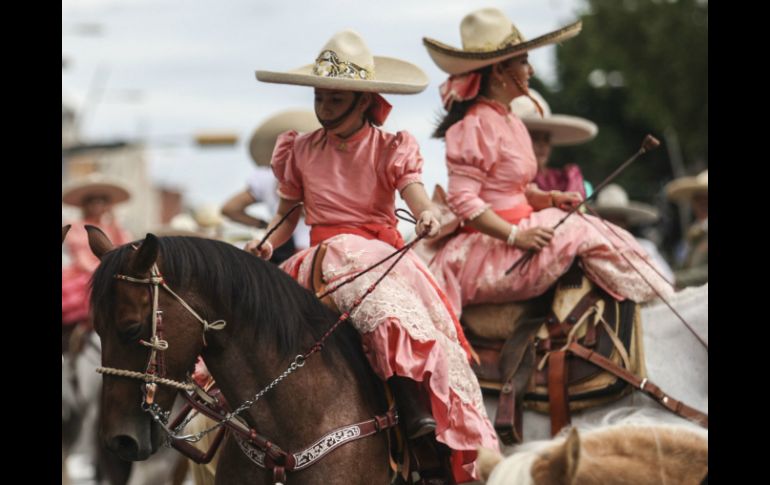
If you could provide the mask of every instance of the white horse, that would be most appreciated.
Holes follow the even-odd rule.
[[[704,413],[708,413],[708,351],[662,301],[655,300],[642,307],[641,314],[644,350],[648,379],[674,398]],[[696,334],[708,344],[708,284],[700,287],[688,288],[675,294],[670,303],[690,325]],[[626,408],[640,409],[647,408],[663,409],[658,403],[641,392],[634,392],[612,403],[572,413],[572,425],[580,428],[601,422],[606,414],[615,409]],[[525,409],[523,416],[523,442],[550,438],[551,421],[548,415]],[[485,407],[490,418],[494,419],[498,401],[497,396],[485,394]],[[686,421],[673,415],[674,420]]]

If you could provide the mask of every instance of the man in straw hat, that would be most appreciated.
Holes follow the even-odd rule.
[[[267,222],[249,215],[245,209],[258,202],[264,202],[270,214],[276,213],[279,200],[275,177],[269,167],[277,137],[282,133],[292,130],[302,133],[314,131],[321,127],[313,112],[304,110],[291,110],[278,113],[270,117],[255,130],[250,140],[249,151],[252,159],[257,166],[247,180],[247,188],[231,197],[222,208],[223,215],[236,222],[260,229],[267,228]],[[306,249],[309,245],[309,229],[300,217],[294,233],[282,246],[276,248],[270,261],[278,265],[293,255],[297,249]]]
[[[659,220],[659,211],[654,207],[648,204],[629,200],[626,192],[619,184],[609,184],[598,194],[595,204],[591,205],[592,209],[605,220],[622,228],[629,230],[652,224]],[[636,240],[655,263],[657,267],[668,281],[674,282],[674,275],[667,261],[663,258],[655,244],[650,240],[636,235]]]
[[[416,139],[405,130],[394,134],[380,130],[392,107],[381,94],[412,94],[422,92],[429,80],[418,66],[398,59],[372,55],[363,38],[351,29],[336,33],[319,51],[313,63],[286,72],[256,71],[259,81],[314,87],[315,113],[323,128],[303,135],[291,130],[278,137],[271,165],[278,182],[279,208],[271,227],[298,202],[304,202],[307,223],[311,226],[311,247],[283,263],[282,268],[306,287],[311,287],[311,261],[319,246],[326,252],[321,264],[322,281],[331,288],[347,277],[366,269],[405,245],[396,227],[395,195],[398,191],[416,217],[417,235],[433,237],[439,226],[421,181],[422,159]],[[470,351],[455,315],[424,264],[410,250],[353,313],[351,323],[361,332],[366,356],[378,376],[391,384],[409,439],[433,436],[451,450],[451,468],[457,483],[476,479],[475,462],[477,446],[499,448],[495,432],[486,415],[479,384],[469,365]],[[336,307],[346,312],[384,270],[383,266],[330,295]],[[293,231],[298,217],[296,210],[271,236],[261,249],[255,240],[245,248],[269,259],[272,247],[282,245]]]
[[[670,200],[679,204],[690,204],[695,221],[688,228],[685,238],[685,252],[682,263],[675,273],[677,287],[696,286],[708,282],[708,170],[704,170],[695,177],[689,176],[676,179],[666,186],[666,194]]]
[[[511,101],[521,96],[532,96],[527,82],[535,73],[528,61],[528,50],[573,38],[582,29],[579,21],[528,41],[501,10],[489,8],[466,14],[461,23],[462,49],[425,37],[424,44],[435,63],[451,76],[439,89],[447,113],[433,135],[445,138],[448,178],[447,203],[464,225],[437,253],[429,266],[459,314],[467,304],[524,300],[541,295],[571,266],[575,257],[580,257],[588,277],[616,298],[647,302],[657,294],[614,248],[644,254],[632,235],[618,227],[609,232],[598,219],[588,216],[567,218],[555,234],[552,227],[583,199],[579,192],[542,191],[533,182],[539,168],[526,125],[511,111]],[[671,286],[644,264],[636,264],[647,279],[655,284],[659,292],[671,293]],[[505,270],[527,254],[534,254],[533,258],[506,277]],[[532,99],[541,117],[545,112],[536,100]]]
[[[88,325],[89,312],[88,293],[88,282],[92,273],[99,264],[99,260],[90,250],[85,225],[89,224],[101,228],[116,245],[127,243],[131,240],[131,235],[118,224],[112,211],[112,207],[129,199],[130,195],[127,189],[118,181],[101,174],[94,173],[74,181],[64,187],[62,193],[62,203],[81,208],[82,219],[71,222],[72,226],[64,242],[65,247],[71,259],[71,264],[62,269],[62,352],[67,350],[72,332],[80,325]]]
[[[543,97],[533,89],[529,89],[529,95],[514,98],[511,104],[512,113],[524,122],[532,140],[533,148],[538,164],[538,172],[533,182],[542,190],[548,191],[555,190],[578,193],[584,198],[591,196],[591,186],[589,182],[584,180],[581,170],[575,163],[568,164],[561,168],[552,168],[548,167],[552,146],[562,146],[582,144],[594,138],[598,132],[598,128],[595,123],[581,117],[559,114],[552,114],[550,107]],[[538,109],[538,105],[542,111],[542,116]]]

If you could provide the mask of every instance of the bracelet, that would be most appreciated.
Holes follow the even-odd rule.
[[[550,191],[549,194],[550,195],[551,207],[556,207],[554,196],[554,192],[557,192],[555,191]]]
[[[511,227],[511,230],[506,241],[507,245],[510,246],[514,246],[515,240],[519,229],[517,225],[513,224]]]

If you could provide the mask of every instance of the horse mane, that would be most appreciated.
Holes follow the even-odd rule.
[[[242,338],[252,338],[256,349],[257,342],[268,342],[281,358],[291,357],[306,351],[308,333],[317,341],[336,320],[336,316],[317,299],[313,293],[304,288],[275,265],[224,242],[196,237],[168,236],[159,238],[159,268],[170,288],[179,294],[189,290],[207,296],[213,308],[213,314],[202,313],[201,317],[212,320],[226,317],[251,326],[253,332],[242,332]],[[126,260],[133,251],[131,243],[106,252],[91,279],[92,290],[91,301],[94,317],[103,321],[110,321],[115,299],[115,274],[126,272]],[[360,336],[351,325],[344,324],[328,338],[321,353],[327,363],[334,365],[333,354],[341,355],[350,365],[360,382],[370,382],[373,374],[362,354]]]

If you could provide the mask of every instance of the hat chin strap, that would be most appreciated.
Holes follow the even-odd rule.
[[[318,121],[324,129],[328,130],[336,128],[340,126],[353,111],[356,107],[359,100],[361,98],[362,92],[354,92],[354,98],[349,108],[342,114],[338,117],[331,120],[322,120],[318,115],[316,110],[316,116]]]

